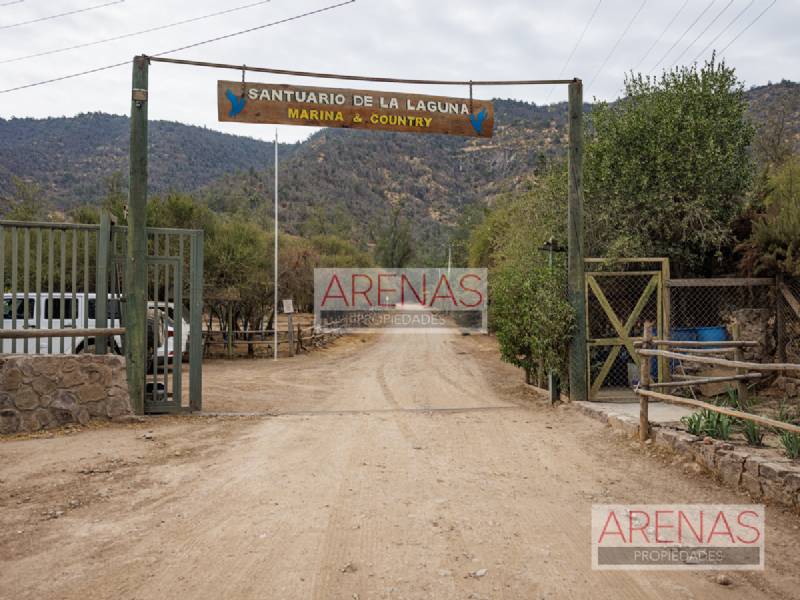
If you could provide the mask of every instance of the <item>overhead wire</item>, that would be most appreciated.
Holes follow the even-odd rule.
[[[682,40],[702,17],[714,4],[717,0],[711,0],[709,3],[686,29],[681,35],[670,47],[653,67],[648,72],[648,74],[653,72]]]
[[[13,5],[21,3],[25,1],[26,0],[13,0],[8,2],[2,3],[0,3],[0,7],[4,7]]]
[[[723,8],[706,26],[673,62],[673,66],[677,64],[687,51],[694,46],[697,42],[710,28],[727,10],[733,3],[733,0],[729,0],[727,4]]]
[[[582,41],[597,13],[601,5],[603,0],[598,0],[596,5],[585,25],[570,53],[558,74],[559,79],[563,75]],[[549,91],[546,100],[547,101],[550,97],[556,86],[552,86]]]
[[[744,28],[719,52],[721,53],[726,50],[737,40],[753,25],[770,9],[777,3],[777,0],[772,0],[774,1],[763,10]]]
[[[692,59],[692,62],[696,62],[725,32],[729,30],[732,25],[755,3],[755,0],[751,0],[721,31]]]
[[[222,40],[253,32],[259,30],[329,11],[355,2],[357,0],[347,0],[338,3],[268,23],[208,39],[169,50],[153,54],[152,56],[158,57]],[[130,64],[131,60],[94,68],[80,72],[74,73],[0,90],[0,94],[7,93],[48,84],[111,69]]]
[[[83,13],[121,3],[122,3],[126,0],[113,0],[113,1],[98,5],[55,14],[26,21],[19,22],[7,25],[0,25],[0,30],[3,30],[36,23],[71,15]]]
[[[690,0],[685,0],[683,4],[673,16],[662,31],[661,33],[651,45],[643,56],[633,68],[634,71],[645,61],[652,51],[658,44],[669,29],[688,4]]]
[[[259,1],[207,14],[162,25],[124,34],[65,47],[7,59],[0,60],[0,64],[5,64],[69,51],[124,39],[175,27],[247,9],[266,4],[273,0],[261,0]]]
[[[635,20],[641,12],[648,0],[643,0],[642,3],[629,21],[621,34],[616,41],[611,50],[604,60],[591,80],[588,86],[590,88],[597,78],[602,70],[606,65],[629,30]]]

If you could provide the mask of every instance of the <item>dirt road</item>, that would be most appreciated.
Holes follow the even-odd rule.
[[[272,416],[149,419],[146,424],[104,426],[73,434],[0,442],[0,597],[11,599],[375,599],[697,598],[799,598],[800,586],[798,517],[768,507],[766,572],[731,574],[733,586],[719,586],[713,573],[591,572],[588,529],[592,502],[744,502],[748,499],[671,463],[669,458],[645,455],[635,443],[614,437],[607,428],[569,408],[551,409],[520,382],[521,373],[499,361],[490,338],[417,335],[344,340],[335,348],[285,361],[211,362],[205,370],[206,409],[213,411],[272,412]],[[482,578],[468,575],[486,569]]]

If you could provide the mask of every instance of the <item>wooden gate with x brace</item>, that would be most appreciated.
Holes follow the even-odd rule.
[[[655,258],[619,259],[611,260],[590,258],[586,260],[586,279],[585,292],[586,298],[587,380],[589,384],[589,400],[600,401],[634,400],[635,396],[630,389],[628,380],[620,381],[620,366],[626,375],[627,361],[638,365],[639,360],[633,344],[642,338],[644,319],[654,321],[656,325],[655,336],[661,338],[668,329],[668,299],[665,294],[665,284],[669,277],[669,259]],[[667,374],[668,366],[663,360],[658,363],[658,379],[663,381]],[[593,355],[600,357],[593,363]]]

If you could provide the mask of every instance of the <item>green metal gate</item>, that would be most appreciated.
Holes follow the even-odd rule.
[[[3,317],[0,329],[77,329],[126,326],[125,277],[127,228],[112,225],[109,215],[103,214],[100,225],[0,221],[0,284],[3,290]],[[202,343],[203,231],[196,230],[147,228],[148,249],[146,260],[148,273],[147,312],[151,322],[159,326],[151,328],[151,350],[145,358],[148,365],[145,384],[145,413],[202,410]],[[0,353],[123,353],[125,337],[91,339],[75,337],[0,340]]]

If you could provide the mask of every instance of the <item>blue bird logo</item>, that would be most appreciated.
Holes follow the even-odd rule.
[[[476,132],[480,135],[482,130],[484,120],[485,120],[488,115],[486,108],[483,108],[478,114],[477,116],[471,114],[469,117],[471,123]]]
[[[231,108],[228,114],[229,117],[235,117],[244,109],[246,102],[246,98],[236,96],[230,89],[226,89],[226,96],[231,104]]]

